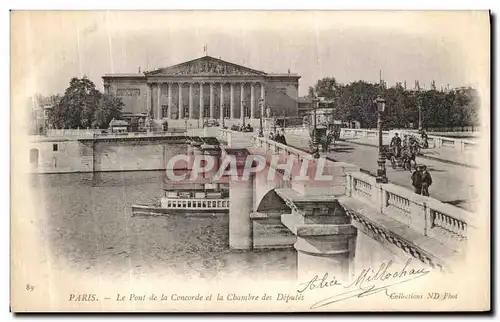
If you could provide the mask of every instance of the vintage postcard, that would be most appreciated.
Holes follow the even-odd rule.
[[[490,13],[486,11],[11,11],[11,307],[14,312],[197,312],[490,311]]]

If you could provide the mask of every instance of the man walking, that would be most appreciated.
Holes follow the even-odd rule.
[[[416,194],[420,194],[424,196],[429,196],[429,190],[428,190],[432,183],[432,178],[425,165],[419,165],[417,169],[412,175],[412,185],[414,186],[415,192]]]
[[[412,179],[412,184],[414,188],[415,193],[417,194],[421,194],[422,188],[422,174],[421,165],[419,165],[415,171],[413,173],[411,177]]]
[[[398,135],[398,133],[395,133],[395,135],[391,140],[390,145],[391,147],[395,147],[395,151],[396,157],[399,157],[401,153],[401,139]]]
[[[429,196],[429,190],[428,190],[432,183],[432,178],[430,174],[427,170],[427,168],[425,165],[421,165],[422,171],[422,195],[427,196]]]
[[[284,129],[281,129],[280,134],[280,140],[279,142],[285,145],[287,145],[286,139],[284,133]]]

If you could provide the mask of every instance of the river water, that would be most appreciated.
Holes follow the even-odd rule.
[[[130,205],[155,203],[161,195],[163,184],[163,172],[155,171],[142,171],[140,172],[121,172],[90,174],[74,174],[32,175],[31,180],[32,187],[36,193],[35,201],[45,215],[45,233],[48,238],[52,258],[77,271],[93,271],[118,278],[126,276],[156,274],[163,272],[180,276],[206,279],[245,276],[264,273],[270,277],[274,275],[284,278],[296,276],[296,253],[293,249],[264,251],[231,251],[228,246],[228,215],[222,215],[206,217],[166,216],[132,216]]]

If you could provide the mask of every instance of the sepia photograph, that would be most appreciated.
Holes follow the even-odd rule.
[[[490,11],[212,11],[208,10],[132,11],[10,11],[10,131],[11,135],[10,302],[12,312],[321,312],[490,311],[490,207],[490,109]]]

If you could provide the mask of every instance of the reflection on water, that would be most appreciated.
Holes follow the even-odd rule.
[[[199,217],[169,216],[132,216],[130,205],[138,203],[145,204],[155,202],[161,196],[164,177],[163,172],[147,171],[143,172],[121,172],[93,174],[32,175],[32,186],[36,192],[36,202],[45,210],[48,236],[53,259],[62,261],[75,269],[86,271],[93,271],[118,277],[130,274],[146,275],[164,271],[170,274],[180,274],[188,277],[207,278],[246,275],[256,273],[265,273],[282,277],[295,276],[296,251],[286,250],[235,252],[228,249],[228,216]]]

